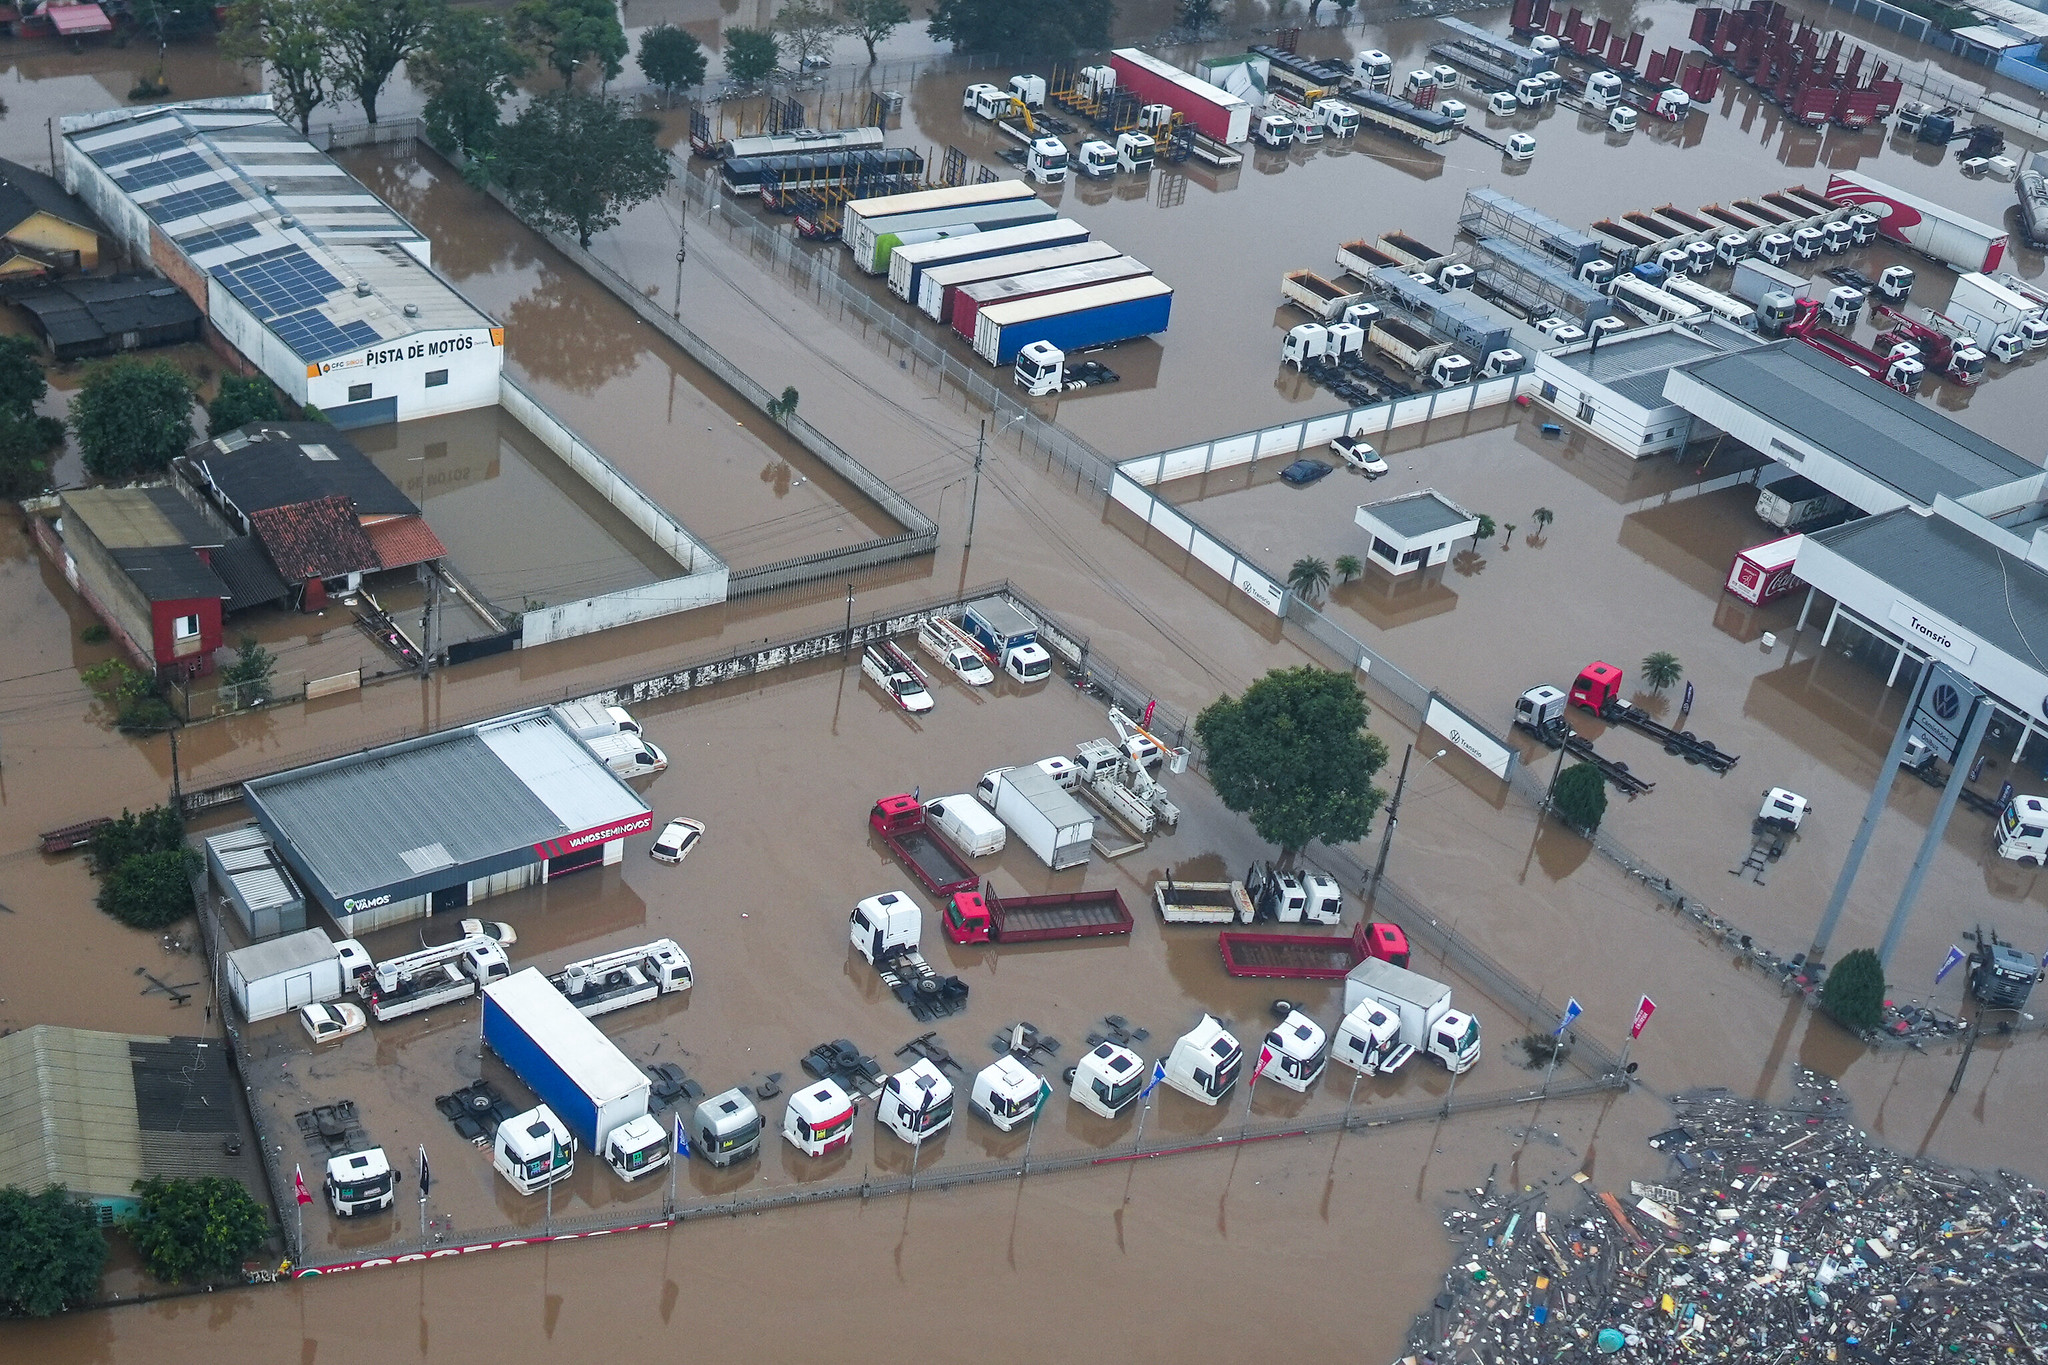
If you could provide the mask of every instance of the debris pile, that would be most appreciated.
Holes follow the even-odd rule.
[[[1598,1190],[1581,1174],[1570,1207],[1559,1209],[1557,1189],[1472,1190],[1472,1208],[1452,1210],[1445,1222],[1460,1243],[1444,1290],[1411,1327],[1406,1365],[1507,1365],[1565,1360],[1672,1361],[1693,1358],[1781,1363],[1856,1360],[1974,1362],[2048,1361],[2048,1193],[2015,1176],[1956,1170],[1886,1151],[1855,1128],[1831,1080],[1807,1075],[1798,1104],[1782,1109],[1716,1091],[1678,1099],[1678,1126],[1651,1139],[1671,1164],[1659,1183],[1631,1182],[1627,1195]]]

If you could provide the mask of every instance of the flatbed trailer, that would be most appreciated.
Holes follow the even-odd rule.
[[[1255,909],[1243,882],[1182,882],[1167,878],[1155,884],[1155,905],[1162,918],[1170,923],[1252,923]]]
[[[1597,713],[1602,720],[1630,727],[1662,743],[1667,753],[1683,757],[1687,762],[1701,764],[1717,774],[1725,774],[1739,762],[1739,756],[1727,753],[1711,742],[1661,724],[1642,708],[1611,698]]]
[[[1598,753],[1590,740],[1563,724],[1544,725],[1532,724],[1518,719],[1515,724],[1553,749],[1561,747],[1575,758],[1595,766],[1609,782],[1630,798],[1653,790],[1656,784],[1641,777],[1630,769],[1626,762],[1610,759]]]
[[[1305,935],[1229,932],[1219,934],[1219,949],[1226,973],[1239,978],[1342,980],[1360,962],[1375,956],[1386,958],[1398,954],[1396,965],[1406,965],[1406,939],[1395,927],[1362,920],[1350,935]],[[1380,953],[1373,952],[1375,931],[1382,935]]]
[[[1130,935],[1135,922],[1120,892],[1113,888],[1051,895],[1002,897],[990,889],[984,896],[990,920],[990,936],[994,942],[1008,944],[1100,936]]]

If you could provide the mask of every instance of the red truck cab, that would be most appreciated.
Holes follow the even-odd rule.
[[[978,944],[991,942],[991,921],[984,894],[978,890],[959,891],[950,896],[941,915],[941,926],[949,941],[956,944]]]
[[[1410,960],[1410,947],[1404,931],[1396,923],[1373,921],[1363,925],[1360,946],[1363,950],[1363,956],[1385,961],[1396,967],[1408,968]]]
[[[1602,713],[1610,700],[1618,700],[1624,676],[1623,670],[1606,662],[1594,662],[1584,668],[1571,687],[1569,700],[1572,705],[1581,706],[1597,715]]]
[[[924,809],[920,801],[910,793],[882,798],[871,810],[870,823],[872,830],[883,835],[897,835],[923,829],[925,825]]]

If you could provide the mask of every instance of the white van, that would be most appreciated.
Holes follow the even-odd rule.
[[[619,778],[631,779],[665,771],[669,761],[660,748],[640,735],[616,733],[592,738],[585,741]]]
[[[935,828],[964,855],[970,857],[992,856],[1005,848],[1007,828],[987,809],[966,793],[942,797],[926,804],[924,809],[928,824]]]

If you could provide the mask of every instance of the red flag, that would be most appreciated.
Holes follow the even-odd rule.
[[[1252,1075],[1252,1081],[1254,1085],[1273,1060],[1274,1055],[1270,1047],[1262,1046],[1260,1055]]]
[[[308,1191],[300,1166],[295,1165],[294,1171],[296,1202],[300,1205],[310,1204],[314,1200]]]
[[[1631,1030],[1631,1039],[1638,1038],[1657,1007],[1646,994],[1641,999]]]

